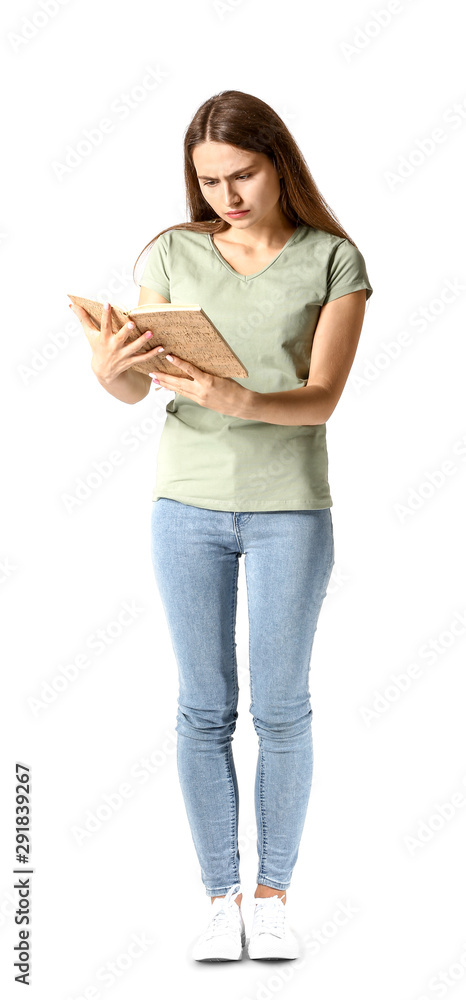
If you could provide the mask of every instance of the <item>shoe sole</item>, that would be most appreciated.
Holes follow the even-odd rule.
[[[227,957],[223,958],[219,957],[205,958],[200,958],[194,959],[194,961],[201,962],[209,962],[207,963],[216,962],[221,962],[236,961],[241,959],[242,955],[237,958]]]
[[[275,961],[291,960],[295,960],[300,957],[299,955],[275,954],[271,955],[261,954],[251,954],[250,949],[250,942],[248,942],[248,957],[252,960]]]
[[[242,959],[243,953],[244,948],[246,943],[246,938],[245,934],[242,934],[241,941],[241,950],[239,956],[218,956],[198,958],[192,956],[194,961],[203,962],[218,962],[237,961]]]
[[[286,955],[278,956],[257,956],[247,955],[251,960],[268,961],[278,961],[295,960],[300,956],[290,956]]]

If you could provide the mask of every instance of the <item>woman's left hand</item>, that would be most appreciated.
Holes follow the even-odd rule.
[[[155,388],[165,388],[180,394],[194,401],[200,405],[225,415],[241,417],[251,391],[231,378],[212,375],[203,371],[194,365],[174,355],[165,355],[166,360],[171,361],[191,377],[184,378],[158,371],[150,374],[155,376]]]

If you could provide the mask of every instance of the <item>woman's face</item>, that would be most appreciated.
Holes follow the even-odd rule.
[[[279,225],[283,224],[283,216],[278,203],[280,192],[280,180],[276,169],[265,154],[246,150],[220,142],[201,142],[194,148],[192,156],[202,194],[213,210],[215,216],[227,221],[233,228],[243,229],[260,222]],[[226,214],[230,211],[248,209],[247,215],[232,218]]]

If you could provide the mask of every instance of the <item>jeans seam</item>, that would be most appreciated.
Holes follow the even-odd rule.
[[[259,808],[260,830],[260,847],[259,858],[258,883],[261,878],[261,874],[266,863],[267,857],[267,831],[265,821],[265,810],[263,806],[265,755],[263,751],[262,739],[259,735],[258,767],[259,765]]]
[[[235,873],[234,880],[239,882],[239,873],[236,853],[237,851],[238,830],[237,817],[237,806],[232,771],[232,749],[230,742],[225,759],[230,796],[231,821],[230,828],[230,858]]]
[[[236,556],[236,565],[232,580],[231,611],[231,631],[232,667],[233,697],[236,712],[237,707],[239,692],[237,664],[236,649],[236,627],[237,605],[237,597],[239,566],[239,560]]]
[[[238,847],[239,805],[239,791],[236,790],[233,776],[234,762],[232,744],[233,734],[232,732],[226,757],[231,797],[233,802],[230,849],[231,853],[231,858],[236,875],[235,879],[239,881],[239,851]],[[236,716],[239,691],[237,666],[235,632],[236,626],[237,593],[239,566],[239,560],[236,556],[236,568],[232,578],[231,611],[231,638],[232,660],[232,675],[233,697],[232,708]],[[236,729],[236,718],[233,723]]]

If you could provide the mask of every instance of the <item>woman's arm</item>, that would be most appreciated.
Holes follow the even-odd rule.
[[[250,392],[244,399],[243,412],[237,414],[241,418],[286,425],[312,425],[325,423],[334,411],[345,386],[356,353],[365,313],[366,289],[348,293],[322,306],[312,344],[309,375],[307,385],[291,390],[273,393]]]
[[[152,380],[150,376],[133,369],[129,369],[121,373],[110,382],[105,381],[104,379],[96,375],[98,382],[107,392],[123,402],[133,404],[143,399],[150,391]]]

